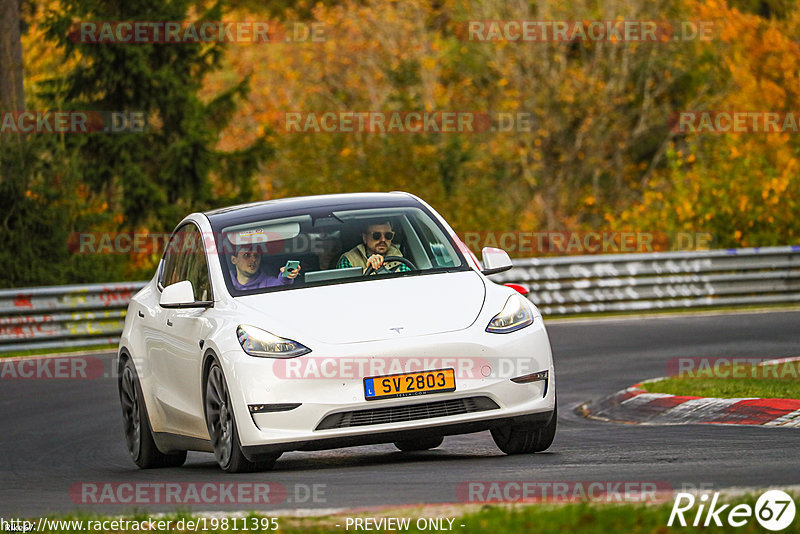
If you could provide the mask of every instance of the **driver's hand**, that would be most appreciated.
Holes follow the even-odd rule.
[[[371,266],[374,270],[378,270],[384,263],[383,256],[378,254],[374,254],[367,259],[367,267]],[[366,272],[366,267],[365,270]]]

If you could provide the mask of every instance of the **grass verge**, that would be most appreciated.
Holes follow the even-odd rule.
[[[317,517],[277,517],[273,523],[269,514],[260,513],[204,516],[179,513],[154,518],[140,512],[124,518],[131,521],[170,521],[170,527],[159,532],[184,532],[194,530],[209,532],[241,532],[247,520],[247,532],[275,532],[274,527],[287,534],[300,533],[323,534],[365,530],[353,528],[352,520],[357,517],[378,521],[385,517],[408,518],[408,528],[379,528],[373,523],[372,531],[426,532],[446,530],[463,533],[509,534],[523,532],[529,533],[578,532],[582,534],[623,533],[627,534],[680,532],[685,533],[705,533],[730,532],[733,528],[726,524],[727,512],[720,516],[723,526],[691,527],[697,511],[697,504],[684,514],[688,527],[667,526],[672,508],[672,502],[662,504],[597,504],[585,503],[517,505],[486,505],[477,511],[461,515],[464,509],[452,508],[443,516],[439,508],[427,513],[423,507],[419,513],[411,513],[407,510],[377,512],[373,515],[355,514]],[[61,528],[50,521],[48,531],[57,534],[70,534],[74,532],[123,532],[138,532],[115,525],[107,525],[109,530],[94,530],[92,526],[101,526],[96,522],[111,521],[120,517],[80,515],[65,515],[49,519],[64,521],[81,521],[80,526]],[[739,534],[764,532],[755,517],[748,517],[746,525],[734,529]],[[733,504],[747,504],[754,510],[757,496],[748,496],[722,500]],[[781,532],[788,534],[800,533],[800,521],[796,520]],[[418,522],[421,518],[442,519],[441,528],[431,528],[430,523]],[[348,518],[352,518],[350,526],[346,527]],[[705,520],[705,512],[699,523]],[[32,519],[35,525],[39,519]]]
[[[697,370],[660,380],[646,383],[643,387],[649,392],[688,396],[723,398],[742,398],[746,397],[767,398],[800,399],[800,360],[780,364],[755,366],[747,365],[734,366],[730,365]]]
[[[43,348],[43,349],[24,350],[4,352],[0,352],[0,358],[20,357],[29,356],[33,356],[69,354],[81,352],[98,353],[116,352],[118,347],[116,344],[110,344],[106,345],[96,345],[69,347]]]

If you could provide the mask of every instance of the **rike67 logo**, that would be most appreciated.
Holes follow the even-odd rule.
[[[700,526],[707,527],[713,525],[721,527],[725,525],[736,527],[744,526],[754,517],[759,524],[764,528],[771,531],[781,531],[791,525],[795,517],[796,509],[794,501],[790,495],[780,490],[769,490],[762,494],[758,499],[754,507],[748,504],[718,504],[719,493],[715,492],[709,503],[709,494],[702,494],[698,497],[690,493],[679,492],[676,496],[667,526],[679,525],[685,527],[689,523],[696,528]]]

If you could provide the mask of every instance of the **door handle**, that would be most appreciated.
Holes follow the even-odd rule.
[[[144,318],[144,315],[142,311],[140,310],[138,310],[138,316],[142,318]]]
[[[167,326],[173,326],[172,320],[168,319],[166,321]]]

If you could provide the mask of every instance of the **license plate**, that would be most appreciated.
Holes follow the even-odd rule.
[[[365,400],[373,400],[397,397],[405,397],[432,393],[449,392],[456,391],[454,369],[442,369],[438,370],[426,371],[364,378]]]

